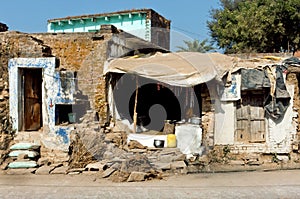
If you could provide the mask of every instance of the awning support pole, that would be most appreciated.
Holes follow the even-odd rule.
[[[136,113],[137,105],[138,91],[138,86],[139,88],[138,83],[138,76],[136,76],[136,93],[135,97],[134,112],[133,118],[134,122],[134,131],[133,129],[134,133],[136,133],[137,119],[137,111]]]

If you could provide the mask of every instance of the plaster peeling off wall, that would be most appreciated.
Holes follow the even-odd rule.
[[[42,75],[48,77],[44,74],[53,74],[55,67],[55,58],[16,58],[14,59],[10,59],[8,65],[9,75],[10,105],[10,116],[12,121],[12,125],[13,129],[17,131],[19,122],[18,117],[18,111],[19,107],[18,105],[20,101],[20,89],[19,85],[21,85],[21,79],[19,73],[19,68],[28,68],[26,69],[35,68],[39,68],[43,69]],[[42,111],[44,115],[43,120],[43,125],[49,125],[51,116],[51,109],[47,108],[47,104],[49,104],[49,100],[45,97],[47,97],[46,93],[48,89],[53,85],[53,81],[52,82],[48,82],[46,77],[42,84],[42,96],[43,100]],[[49,84],[52,84],[50,87]]]
[[[60,92],[62,88],[60,78],[55,71],[55,58],[53,57],[51,58],[20,58],[10,59],[8,67],[9,69],[10,110],[10,115],[12,123],[12,127],[18,134],[19,115],[19,111],[21,100],[20,92],[21,78],[19,72],[19,68],[35,69],[42,68],[42,102],[43,130],[41,138],[41,142],[48,148],[60,150],[65,150],[68,146],[70,142],[69,133],[73,128],[60,126],[55,126],[55,104],[58,100],[60,102],[66,100],[66,95],[62,95]],[[73,97],[68,97],[68,102],[73,104]]]
[[[56,71],[55,74],[54,78],[57,80],[56,83],[58,88],[57,89],[57,94],[55,102],[55,104],[74,104],[74,98],[73,98],[75,91],[75,83],[74,74],[73,72],[63,71]]]
[[[267,152],[272,153],[289,153],[291,150],[291,145],[296,134],[296,125],[294,121],[293,122],[293,118],[297,117],[297,112],[293,111],[293,100],[292,100],[294,96],[294,85],[286,85],[288,91],[291,97],[290,104],[287,109],[285,113],[283,118],[276,122],[271,119],[268,119],[269,136],[267,138]]]

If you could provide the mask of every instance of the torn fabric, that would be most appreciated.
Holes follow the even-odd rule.
[[[271,86],[270,81],[267,74],[265,70],[251,69],[241,69],[241,77],[242,75],[241,82],[241,90],[255,90],[260,89],[267,88]]]

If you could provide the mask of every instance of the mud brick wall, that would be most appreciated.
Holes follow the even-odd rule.
[[[102,77],[104,63],[107,58],[107,41],[111,38],[111,34],[89,33],[50,34],[37,34],[36,37],[42,40],[45,44],[50,46],[53,56],[59,58],[59,63],[58,70],[65,69],[71,71],[77,72],[77,78],[78,88],[82,99],[80,99],[82,103],[89,102],[89,108],[95,110],[99,115],[100,122],[103,123],[106,121],[106,111],[105,80],[103,76]]]

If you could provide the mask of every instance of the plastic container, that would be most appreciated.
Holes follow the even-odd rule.
[[[170,148],[175,148],[177,146],[176,135],[174,134],[168,134],[167,137],[167,147]]]
[[[69,112],[68,117],[70,123],[75,123],[76,121],[76,113],[70,113]]]

